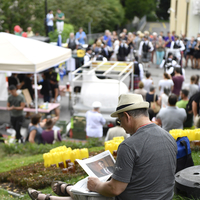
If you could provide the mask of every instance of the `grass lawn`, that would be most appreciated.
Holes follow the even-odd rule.
[[[0,155],[1,159],[0,172],[4,172],[9,171],[12,169],[19,168],[19,167],[28,165],[32,163],[38,162],[43,160],[42,154],[34,155],[22,155],[16,154],[8,156],[6,156],[0,148]],[[30,200],[28,194],[25,194],[23,198],[14,197],[7,192],[7,191],[0,189],[0,200],[20,199],[23,200]],[[200,154],[199,150],[198,152],[193,151],[192,154],[192,155],[195,165],[200,165]],[[48,185],[47,188],[40,190],[41,191],[44,193],[49,194],[49,193],[54,194],[50,187],[50,185]],[[182,197],[175,195],[174,196],[173,200],[188,200],[190,199]],[[83,177],[79,177],[70,180],[70,183],[73,184],[75,183]]]

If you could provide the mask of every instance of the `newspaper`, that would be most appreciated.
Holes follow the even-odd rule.
[[[107,150],[97,155],[87,159],[83,160],[76,159],[76,160],[89,176],[96,177],[100,179],[100,181],[105,182],[109,179],[114,171],[115,160],[111,154],[110,151]],[[85,178],[78,182],[72,187],[71,192],[74,194],[84,195],[91,196],[100,196],[98,193],[94,192],[90,192],[87,187],[87,185],[88,177]]]

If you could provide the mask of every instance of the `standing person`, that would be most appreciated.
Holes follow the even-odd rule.
[[[168,87],[164,87],[163,93],[160,95],[159,100],[161,107],[162,108],[164,108],[168,106],[168,101],[169,95],[171,91]]]
[[[171,94],[169,97],[168,102],[168,107],[164,108],[162,108],[159,112],[156,117],[156,121],[158,125],[162,126],[163,129],[167,131],[169,131],[173,129],[183,129],[183,124],[187,117],[185,109],[176,107],[177,97],[175,94]]]
[[[159,87],[160,95],[164,92],[164,88],[166,87],[170,89],[170,93],[173,89],[174,84],[172,80],[171,78],[170,80],[170,75],[165,72],[164,71],[163,78],[163,79],[159,81],[158,85]]]
[[[180,68],[177,68],[177,66],[174,70],[175,75],[172,77],[172,81],[174,82],[174,87],[172,91],[172,93],[176,94],[177,96],[177,100],[179,97],[180,93],[184,79],[182,75],[180,73]]]
[[[22,125],[23,119],[23,110],[25,106],[25,100],[23,96],[23,95],[17,93],[16,87],[14,85],[10,85],[12,86],[9,86],[9,91],[11,95],[8,97],[7,106],[7,110],[11,111],[10,112],[11,119],[10,120],[14,130],[16,131],[16,139],[18,142],[20,139],[22,143],[23,141],[23,139],[21,134],[20,131]]]
[[[56,18],[57,19],[56,24],[58,33],[61,34],[63,30],[64,26],[64,21],[65,17],[63,12],[59,9],[57,9]]]
[[[134,86],[133,88],[134,90],[139,88],[139,83],[143,78],[144,73],[143,69],[143,65],[142,64],[138,62],[138,58],[136,55],[134,62],[134,67],[133,65],[134,69],[134,82],[133,86]]]
[[[182,53],[181,52],[185,50],[185,46],[181,40],[180,41],[179,36],[176,35],[174,39],[175,40],[171,42],[170,50],[171,49],[175,49],[178,51],[174,52],[174,54],[177,59],[178,64],[181,64],[180,60],[181,62],[181,57]]]
[[[48,29],[48,33],[52,31],[54,31],[53,25],[54,25],[53,21],[54,19],[53,10],[49,10],[49,12],[46,16],[46,21]]]
[[[121,39],[120,41],[117,57],[118,61],[125,61],[126,59],[126,57],[128,53],[128,44],[127,46],[126,41]]]
[[[174,37],[170,35],[172,34],[169,32],[167,32],[167,37],[165,37],[165,46],[166,48],[170,48],[171,46],[171,42],[174,41]]]
[[[58,103],[60,100],[59,90],[59,86],[57,80],[56,81],[55,77],[52,76],[50,79],[51,91],[51,102],[56,103]],[[59,119],[60,114],[60,110],[61,109],[57,108],[56,107],[55,112],[56,117],[58,117]]]
[[[194,54],[193,56],[194,52],[194,49],[196,45],[196,41],[194,39],[196,38],[192,37],[190,41],[187,42],[186,47],[186,57],[185,68],[189,67],[188,66],[188,60],[191,59],[191,67],[193,70],[194,66],[193,62]]]
[[[35,35],[34,34],[31,27],[28,27],[27,30],[27,37],[31,37]]]
[[[79,43],[83,45],[84,43],[85,45],[85,40],[87,39],[86,34],[83,30],[83,29],[84,28],[80,27],[78,32],[76,34],[76,36],[75,36]]]
[[[120,126],[120,122],[119,119],[116,119],[116,126],[108,129],[107,135],[106,136],[105,141],[111,140],[115,137],[118,137],[123,136],[125,140],[128,136],[130,135],[126,134],[125,130]]]
[[[116,200],[130,200],[137,199],[142,200],[149,199],[147,200],[163,199],[168,200],[173,199],[175,179],[176,161],[177,147],[176,142],[170,134],[149,120],[148,109],[149,105],[148,102],[144,102],[141,95],[131,94],[122,94],[119,98],[118,106],[115,112],[110,116],[115,117],[119,117],[120,122],[122,127],[125,129],[126,133],[130,133],[132,136],[124,140],[118,147],[117,157],[114,171],[111,179],[106,182],[101,182],[98,178],[92,177],[88,177],[87,187],[89,191],[93,191],[107,197],[115,197]],[[70,195],[73,200],[73,195],[69,190],[73,187],[66,183],[53,182],[52,187],[53,191],[57,194],[59,193],[64,194],[65,197]],[[55,197],[46,195],[34,189],[28,189],[29,196],[33,199],[44,199],[48,197],[53,199]]]
[[[200,69],[200,37],[197,38],[197,43],[194,49],[194,53],[195,63],[194,69]]]
[[[154,49],[152,44],[149,40],[148,36],[144,36],[144,41],[141,41],[140,44],[138,52],[138,54],[141,58],[142,62],[147,63],[149,63],[151,60],[151,53]],[[149,64],[148,65],[150,68]]]
[[[88,137],[102,138],[103,134],[103,126],[106,122],[106,121],[100,113],[101,102],[96,101],[92,103],[93,110],[91,111],[87,111],[86,116],[86,133]]]
[[[106,45],[110,47],[112,47],[112,38],[109,30],[107,30],[106,29],[105,34],[103,38],[103,40]]]
[[[198,85],[195,84],[196,80],[196,76],[194,75],[193,74],[190,78],[189,91],[188,99],[189,98],[190,100],[190,97],[199,92],[199,88]]]
[[[158,68],[162,61],[165,53],[165,43],[160,35],[158,38],[158,41],[156,43],[156,62],[157,68]]]
[[[185,89],[182,89],[180,93],[181,100],[176,103],[176,106],[179,108],[183,108],[185,109],[187,114],[187,118],[184,122],[183,126],[185,127],[183,128],[189,128],[193,126],[193,113],[188,112],[186,108],[189,101],[188,95],[189,93],[189,91]]]
[[[144,85],[144,89],[148,92],[150,91],[150,87],[153,86],[153,81],[151,77],[151,73],[149,72],[147,72],[145,76],[147,77],[143,79],[142,80],[142,81]]]
[[[143,100],[146,100],[146,96],[147,92],[144,88],[144,85],[142,81],[140,81],[138,85],[139,87],[139,88],[134,90],[134,93],[137,94],[141,94],[143,98]]]
[[[43,96],[43,101],[46,102],[50,102],[51,98],[50,91],[51,93],[51,87],[50,82],[48,78],[48,72],[42,74],[43,79],[44,80],[40,82],[37,84],[42,85],[42,90],[41,88],[40,92]]]
[[[77,39],[75,37],[73,31],[72,33],[71,31],[70,36],[67,40],[66,43],[69,45],[67,47],[71,49],[73,52],[76,48],[77,50],[78,44],[79,44]]]
[[[19,83],[19,79],[17,78],[17,74],[13,73],[12,74],[9,78],[8,76],[8,86],[14,85],[17,89]]]
[[[92,51],[90,46],[88,46],[86,50],[86,53],[84,57],[84,65],[90,61],[91,59],[91,57]]]
[[[151,41],[154,49],[153,48],[151,59],[152,64],[154,59],[154,54],[156,51],[156,45],[158,41],[157,33],[155,32],[151,35],[153,35],[153,37]],[[156,58],[157,60],[157,57]]]

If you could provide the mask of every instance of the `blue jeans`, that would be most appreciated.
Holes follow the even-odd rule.
[[[50,31],[54,31],[54,30],[53,26],[48,26],[48,34]]]
[[[158,52],[160,51],[156,51],[156,64],[159,65],[160,65],[163,59],[165,52],[164,51]]]

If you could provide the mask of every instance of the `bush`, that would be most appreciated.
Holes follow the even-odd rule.
[[[62,42],[65,43],[66,43],[67,38],[69,38],[70,33],[73,32],[74,32],[74,28],[73,25],[69,24],[64,24],[64,28],[62,34],[61,33],[62,38]],[[51,31],[49,34],[50,42],[57,42],[58,38],[58,34],[57,30],[52,31],[54,32]]]
[[[14,143],[8,144],[3,144],[1,145],[3,150],[6,154],[20,154],[25,155],[29,154],[32,155],[41,154],[49,152],[53,148],[65,145],[67,147],[71,147],[72,149],[97,147],[101,147],[100,149],[105,148],[101,146],[103,146],[103,142],[97,138],[91,138],[84,142],[75,142],[67,141],[57,142],[54,144],[44,144],[46,145],[40,144],[41,145],[33,144],[28,142],[24,144],[16,143],[15,145]]]
[[[151,14],[150,12],[147,16],[147,21],[157,21],[158,19],[155,13],[153,11]]]

